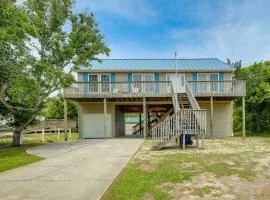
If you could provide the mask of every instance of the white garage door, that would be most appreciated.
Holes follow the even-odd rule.
[[[105,136],[104,129],[104,125],[105,121],[104,118],[104,114],[84,114],[84,118],[83,137],[86,138],[98,138],[111,137],[112,135],[111,118],[111,114],[107,114],[107,133]]]

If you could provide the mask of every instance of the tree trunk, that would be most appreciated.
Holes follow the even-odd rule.
[[[12,146],[15,147],[20,147],[21,145],[21,137],[22,131],[20,130],[15,129],[13,133],[13,137]]]

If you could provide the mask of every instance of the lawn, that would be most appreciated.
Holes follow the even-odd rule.
[[[116,199],[123,200],[136,200],[140,199],[144,200],[173,199],[250,199],[270,199],[270,167],[270,138],[252,137],[248,137],[245,139],[240,138],[224,139],[206,139],[206,148],[205,150],[191,148],[184,151],[176,148],[169,148],[159,151],[151,151],[151,141],[146,141],[128,165],[122,172],[103,196],[103,200],[112,200]]]
[[[58,139],[57,135],[55,134],[46,134],[44,143],[43,141],[42,143],[41,135],[39,134],[33,134],[29,135],[26,135],[24,138],[23,145],[20,147],[11,147],[11,138],[0,138],[0,173],[5,171],[25,165],[33,163],[41,160],[45,158],[43,158],[38,156],[32,155],[26,153],[26,149],[46,143],[58,142]],[[72,133],[71,136],[70,140],[77,140],[78,138],[78,134],[76,133]],[[60,139],[59,141],[64,141],[64,135],[62,134],[60,135]]]

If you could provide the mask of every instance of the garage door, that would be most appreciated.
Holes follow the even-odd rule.
[[[105,121],[104,118],[104,114],[84,114],[84,118],[83,135],[84,138],[102,138],[106,137],[105,133],[104,132],[104,125]],[[111,114],[107,114],[107,137],[111,137],[112,133],[111,120]]]

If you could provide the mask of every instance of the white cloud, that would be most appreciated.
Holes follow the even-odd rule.
[[[150,23],[157,17],[158,13],[148,4],[147,4],[145,0],[134,0],[130,1],[124,0],[93,0],[89,1],[86,2],[89,6],[90,10],[97,11],[103,11],[118,15],[128,20],[136,22],[142,24],[146,24]]]
[[[270,8],[261,2],[263,1],[257,2],[253,1],[253,3],[247,2],[240,6],[231,4],[224,8],[224,13],[215,13],[220,15],[213,19],[217,21],[214,25],[204,28],[199,28],[187,30],[188,29],[176,29],[171,31],[170,34],[171,39],[176,41],[175,47],[178,51],[178,55],[182,57],[217,57],[224,60],[229,58],[235,61],[242,59],[244,64],[247,65],[257,61],[270,59],[270,36],[269,15],[266,11]]]
[[[200,3],[190,5],[193,9],[187,9],[185,14],[185,9],[182,8],[180,16],[182,20],[185,16],[188,21],[193,21],[198,25],[192,28],[186,28],[184,24],[181,28],[174,27],[168,34],[164,33],[164,37],[168,43],[164,50],[157,46],[158,42],[151,47],[147,46],[143,41],[136,40],[136,42],[121,41],[110,45],[112,58],[173,58],[173,51],[178,51],[178,58],[211,57],[216,57],[225,60],[229,58],[234,61],[242,59],[245,66],[261,60],[270,60],[270,28],[269,24],[270,20],[270,0],[264,0],[252,1],[244,0],[242,1],[218,1],[218,4],[214,4],[209,1],[197,1]],[[94,11],[102,11],[115,14],[127,20],[145,25],[150,23],[158,18],[162,21],[167,15],[174,16],[173,20],[177,19],[177,13],[170,13],[170,7],[166,7],[166,11],[160,13],[144,1],[140,0],[129,1],[125,0],[91,0],[89,4]],[[159,24],[162,26],[165,24]]]

